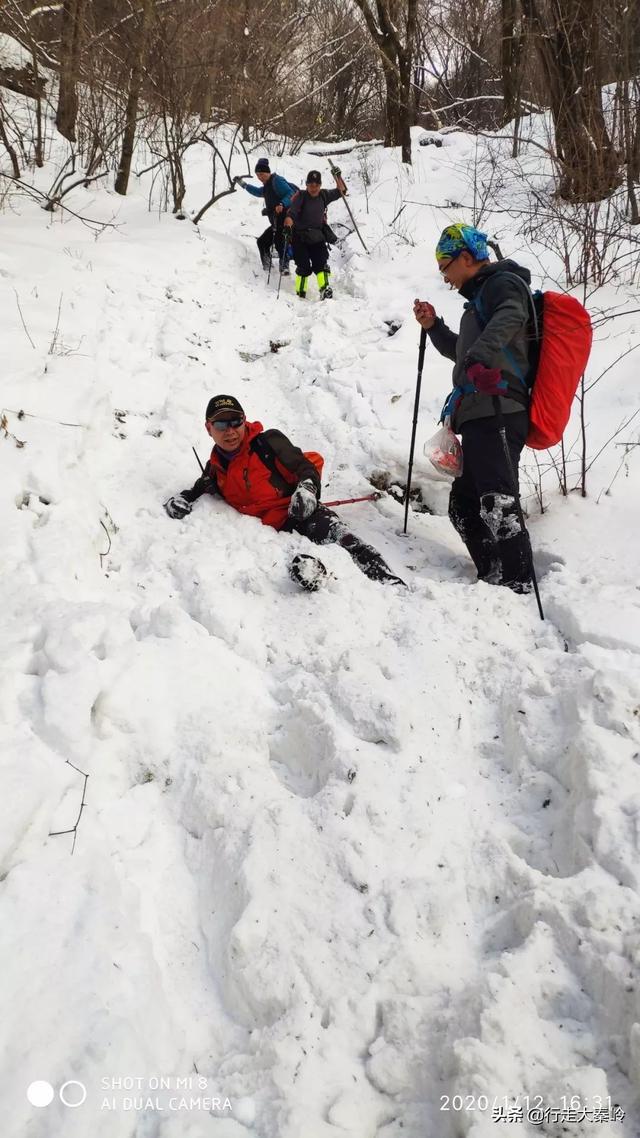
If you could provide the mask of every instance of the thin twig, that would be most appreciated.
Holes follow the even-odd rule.
[[[87,425],[83,424],[62,421],[49,417],[27,412],[21,409],[17,411],[13,409],[3,407],[2,410],[10,413],[16,415],[19,420],[28,417],[63,426],[83,429],[87,429]]]
[[[640,412],[640,408],[626,419],[600,448],[589,462],[584,471],[585,475],[590,470],[600,456],[611,442],[616,438],[619,433],[627,428]]]
[[[107,228],[113,228],[115,229],[119,227],[116,223],[100,221],[86,217],[76,212],[59,200],[58,207],[79,220],[84,224],[93,230],[97,230],[102,231]],[[15,178],[0,170],[0,177],[5,177],[9,181],[18,186],[37,201],[44,199],[48,201],[48,195],[20,179]]]
[[[71,856],[74,852],[76,843],[78,826],[86,803],[85,794],[89,775],[81,770],[68,760],[65,761],[84,778],[82,793],[82,798],[77,818],[74,826],[66,830],[61,831],[49,832],[49,836],[60,836],[72,833],[74,835],[71,852]]]
[[[103,555],[103,553],[99,553],[101,569],[103,566],[103,559],[109,555],[112,545],[111,536],[107,528],[102,519],[99,519],[102,527],[107,535],[108,541],[109,542],[107,550]]]
[[[53,354],[55,349],[58,337],[59,331],[63,294],[61,291],[57,314],[57,320],[51,342],[49,348],[48,354]]]
[[[14,287],[14,292],[18,309],[23,327],[29,341],[33,349],[37,350],[36,346],[31,337],[28,330],[22,311],[17,291]]]

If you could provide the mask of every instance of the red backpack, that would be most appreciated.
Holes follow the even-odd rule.
[[[533,293],[523,278],[511,273],[503,273],[526,287],[530,302],[537,349],[537,361],[529,378],[518,377],[529,387],[531,394],[529,413],[530,422],[526,445],[533,449],[547,449],[559,443],[569,420],[573,399],[589,358],[592,341],[592,328],[589,313],[577,299],[567,294],[550,291]],[[485,327],[486,323],[480,302],[481,292],[473,302]]]
[[[548,291],[542,294],[542,327],[539,339],[539,352],[529,409],[530,423],[526,444],[533,449],[547,449],[559,443],[569,420],[573,399],[581,377],[584,373],[590,354],[593,333],[589,313],[577,299],[567,294]]]

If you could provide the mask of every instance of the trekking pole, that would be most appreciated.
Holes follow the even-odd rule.
[[[506,436],[506,431],[503,414],[500,408],[498,396],[494,396],[493,401],[499,425],[499,431],[510,476],[513,490],[519,524],[528,548],[531,578],[541,620],[545,620],[535,570],[530,536],[526,527],[519,493],[517,476],[514,467]]]
[[[196,447],[191,446],[201,471],[204,476],[205,471],[197,452],[195,448]]]
[[[408,516],[413,460],[418,416],[422,374],[426,345],[426,341],[427,331],[423,327],[420,334],[418,360],[418,368],[412,430],[406,489],[405,496],[404,534],[407,533]]]
[[[322,503],[325,507],[331,507],[368,501],[377,501],[382,496],[380,492],[374,492],[365,496],[340,500],[336,500]]]
[[[366,253],[370,253],[363,239],[343,190],[340,189],[340,186],[337,186],[341,195],[343,201],[347,209],[355,230]],[[341,176],[341,170],[330,161],[329,162],[331,173],[337,181]]]
[[[287,254],[289,250],[289,262],[293,257],[293,226],[287,226],[283,224],[283,251],[280,266],[280,274],[276,299],[279,298],[281,284],[284,271],[287,265]]]
[[[274,219],[272,226],[272,230],[271,243],[269,251],[269,266],[267,280],[267,286],[270,282],[272,256],[275,239],[276,227],[276,220]]]
[[[282,254],[279,261],[279,278],[276,299],[279,299],[283,273],[284,273],[289,236],[288,229],[283,226],[283,232],[282,230],[283,240]]]

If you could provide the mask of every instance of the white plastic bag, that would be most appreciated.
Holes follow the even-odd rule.
[[[438,471],[452,478],[461,477],[463,466],[463,454],[461,445],[457,437],[451,429],[448,417],[434,436],[425,443],[423,450],[424,454]]]

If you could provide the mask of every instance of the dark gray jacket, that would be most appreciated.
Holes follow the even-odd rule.
[[[443,355],[455,362],[452,378],[454,388],[467,384],[466,368],[477,361],[489,368],[499,368],[508,390],[500,399],[501,410],[505,414],[521,411],[528,406],[528,386],[535,355],[535,336],[531,327],[532,319],[531,302],[528,288],[531,278],[529,271],[512,260],[504,260],[485,266],[459,290],[466,301],[457,336],[439,317],[428,334],[435,348]],[[495,415],[493,397],[476,393],[463,394],[452,411],[452,428],[458,432],[464,422]],[[477,310],[474,301],[479,295],[482,315]],[[524,283],[519,284],[514,275]]]
[[[305,241],[310,234],[313,238],[312,243],[323,240],[322,227],[326,220],[326,211],[329,204],[338,200],[342,196],[339,189],[329,190],[321,189],[318,195],[311,197],[306,190],[296,194],[287,212],[287,216],[293,219],[296,232],[301,240]],[[314,237],[315,232],[318,236]]]

